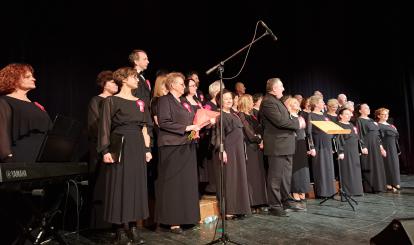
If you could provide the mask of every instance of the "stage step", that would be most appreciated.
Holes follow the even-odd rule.
[[[220,211],[219,210],[218,202],[216,198],[216,196],[207,195],[203,195],[202,198],[199,203],[200,203],[200,216],[201,218],[200,223],[203,223],[207,217],[219,216]]]

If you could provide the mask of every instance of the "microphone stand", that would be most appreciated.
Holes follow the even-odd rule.
[[[224,168],[223,155],[224,151],[223,138],[223,126],[222,128],[223,122],[223,79],[224,65],[227,61],[231,59],[244,50],[270,33],[266,32],[265,33],[242,48],[224,60],[220,62],[216,65],[210,68],[206,73],[207,75],[214,71],[214,70],[218,70],[220,83],[220,138],[219,136],[220,142],[219,150],[220,162],[220,208],[222,224],[222,233],[221,237],[206,244],[210,245],[218,243],[225,244],[231,243],[233,244],[242,245],[242,244],[231,240],[226,233],[226,223],[225,219],[226,211],[225,204],[226,206],[225,195],[225,183]]]
[[[219,66],[225,67],[224,66],[225,62],[229,61],[231,59],[247,48],[252,45],[256,42],[264,37],[265,36],[270,34],[267,31],[259,37],[248,44],[227,58],[223,61],[220,62],[216,65],[212,67],[208,70],[206,72],[207,76],[215,70],[219,68]],[[222,80],[222,75],[220,78],[221,82]],[[222,92],[221,90],[221,86],[220,88],[220,92]],[[224,70],[223,68],[223,70],[222,73]]]

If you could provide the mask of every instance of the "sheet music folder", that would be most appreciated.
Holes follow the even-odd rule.
[[[331,121],[311,121],[312,124],[317,127],[323,131],[328,134],[350,134],[352,130],[348,129],[344,129],[335,123]]]

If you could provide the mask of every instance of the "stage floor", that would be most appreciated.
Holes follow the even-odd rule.
[[[347,203],[334,200],[330,200],[319,206],[320,200],[307,200],[307,212],[299,212],[291,213],[289,217],[278,217],[261,214],[255,214],[243,220],[233,221],[227,221],[227,228],[226,232],[231,239],[239,243],[256,245],[265,244],[369,244],[369,239],[379,233],[395,218],[414,218],[414,176],[402,176],[402,189],[399,194],[392,193],[370,194],[355,198],[358,202],[355,213]],[[155,231],[143,230],[142,235],[147,244],[205,244],[213,240],[215,224],[201,224],[178,235],[159,230]],[[65,236],[65,240],[70,244],[108,244],[104,234],[98,232],[84,231],[78,239],[74,234]],[[215,237],[221,236],[220,230]]]

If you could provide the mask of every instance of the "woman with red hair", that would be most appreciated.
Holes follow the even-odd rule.
[[[33,68],[27,64],[10,64],[0,70],[0,155],[0,162],[35,162],[38,153],[45,134],[49,129],[51,125],[51,121],[48,114],[43,107],[38,102],[33,102],[28,98],[27,93],[36,87],[35,82],[36,80],[33,75]]]

